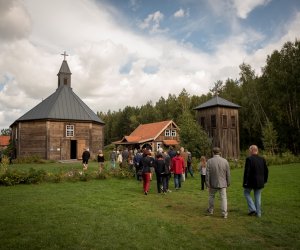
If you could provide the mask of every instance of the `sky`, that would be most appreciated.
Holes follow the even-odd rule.
[[[119,111],[128,106],[141,106],[150,101],[155,104],[161,97],[168,98],[169,94],[177,95],[185,88],[190,95],[198,95],[207,94],[217,80],[239,79],[239,65],[243,63],[251,64],[257,75],[261,75],[261,68],[265,66],[267,57],[275,50],[280,50],[285,42],[300,39],[300,0],[294,0],[9,0],[0,0],[0,129],[6,129],[16,120],[54,92],[57,87],[57,75],[63,60],[64,50],[69,55],[66,59],[72,74],[71,89],[95,112]]]

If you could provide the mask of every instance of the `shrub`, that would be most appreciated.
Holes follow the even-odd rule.
[[[45,178],[44,180],[48,182],[52,182],[57,183],[63,182],[64,180],[68,180],[73,177],[69,176],[68,175],[69,172],[66,173],[66,172],[62,170],[64,169],[60,169],[58,172],[52,173],[51,172],[46,174]]]
[[[101,173],[97,172],[96,179],[99,179],[104,180],[105,179],[109,179],[110,175],[108,171],[104,170],[103,170]]]
[[[46,179],[44,178],[48,175],[47,174],[45,170],[36,170],[32,168],[30,168],[26,181],[26,184],[33,184],[40,183]]]
[[[280,154],[274,155],[269,154],[265,154],[263,155],[266,160],[268,165],[278,165],[294,163],[300,162],[300,157],[298,156],[296,156],[289,151],[287,151]]]
[[[128,168],[115,168],[110,171],[110,175],[113,177],[115,177],[121,179],[125,179],[132,178],[133,176],[133,172],[128,170]]]
[[[7,170],[8,168],[9,162],[9,158],[7,156],[3,156],[0,164],[0,175],[4,174]]]
[[[1,185],[10,186],[20,184],[25,184],[28,176],[26,172],[24,172],[17,170],[8,170],[0,176],[0,183]]]
[[[42,157],[35,155],[31,155],[33,156],[27,156],[19,157],[13,161],[15,162],[13,163],[18,163],[22,164],[27,163],[43,163],[48,162],[43,159],[40,158]]]

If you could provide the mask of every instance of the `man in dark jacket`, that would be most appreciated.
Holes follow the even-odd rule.
[[[265,159],[258,155],[258,147],[255,145],[251,145],[249,149],[250,156],[246,158],[245,165],[243,181],[244,195],[247,201],[249,211],[248,215],[252,216],[255,215],[258,217],[261,217],[261,192],[264,186],[268,179],[268,170]],[[254,197],[255,201],[254,203],[250,194],[252,189],[254,190]]]
[[[86,148],[82,154],[82,158],[83,170],[87,170],[88,168],[88,163],[90,156],[89,150]]]

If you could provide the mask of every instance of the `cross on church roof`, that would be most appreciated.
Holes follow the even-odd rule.
[[[64,56],[64,62],[66,60],[66,56],[70,56],[68,54],[67,55],[65,50],[63,54],[60,54]]]

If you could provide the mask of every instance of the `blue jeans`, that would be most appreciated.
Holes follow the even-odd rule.
[[[181,188],[181,175],[183,174],[174,174],[174,179],[175,189]]]
[[[257,216],[260,217],[261,217],[261,193],[262,189],[253,189],[254,191],[254,198],[255,202],[253,202],[251,195],[251,193],[252,189],[248,188],[244,188],[244,195],[247,201],[248,207],[249,212],[256,212]]]

